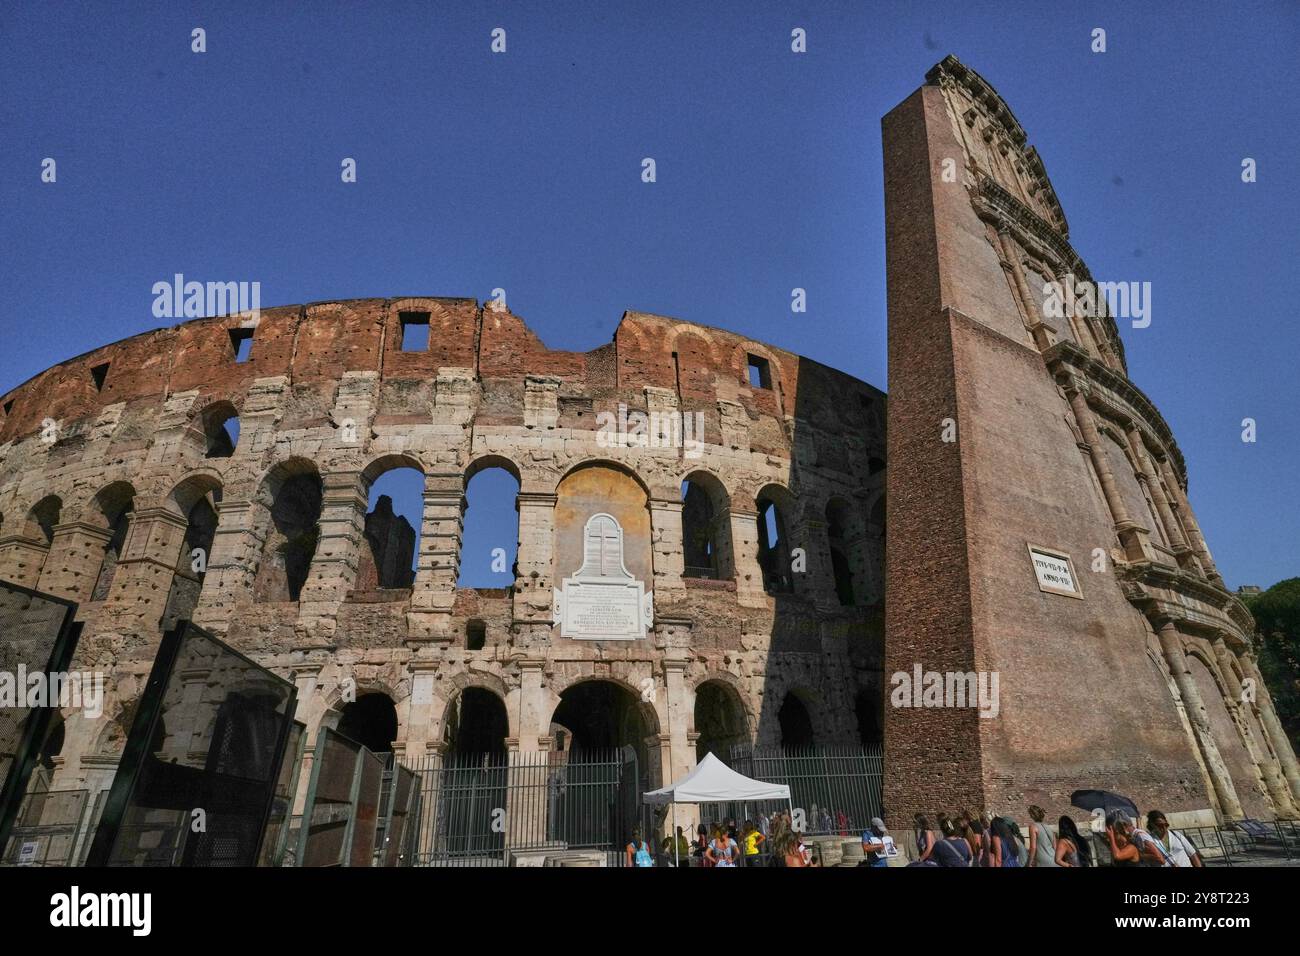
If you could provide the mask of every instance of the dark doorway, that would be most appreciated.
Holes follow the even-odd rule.
[[[398,722],[394,702],[384,693],[372,693],[364,695],[344,706],[336,728],[339,733],[361,744],[373,753],[389,753],[398,732]]]
[[[749,742],[743,708],[734,690],[718,681],[706,681],[697,688],[694,712],[694,726],[698,736],[696,746],[696,758],[698,762],[711,752],[720,759],[729,761],[732,747]]]
[[[814,735],[811,717],[805,705],[794,692],[788,692],[778,713],[778,720],[781,731],[781,739],[782,747],[788,750],[810,748],[814,745]]]
[[[858,691],[855,701],[855,710],[857,718],[861,743],[865,746],[882,744],[883,738],[882,703],[880,695],[864,689]]]
[[[500,755],[506,752],[505,740],[508,734],[508,719],[504,703],[494,692],[483,688],[471,687],[465,689],[452,705],[448,720],[448,740],[452,753],[458,756],[489,754]]]

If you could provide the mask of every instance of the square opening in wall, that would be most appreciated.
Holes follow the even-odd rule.
[[[754,388],[768,389],[772,388],[769,362],[765,359],[751,354],[748,358],[748,374],[749,384]]]
[[[236,363],[243,363],[248,361],[251,351],[254,329],[250,328],[236,328],[228,330],[235,358]]]
[[[401,326],[401,352],[420,352],[428,350],[430,327],[430,314],[426,312],[403,312],[399,314]]]

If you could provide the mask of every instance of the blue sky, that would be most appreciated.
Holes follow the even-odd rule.
[[[922,83],[926,70],[950,51],[983,74],[1007,99],[1042,155],[1072,225],[1071,239],[1098,279],[1153,283],[1153,325],[1125,333],[1131,374],[1168,418],[1191,467],[1191,498],[1228,584],[1265,584],[1300,574],[1300,511],[1294,506],[1300,450],[1295,389],[1296,322],[1284,284],[1296,274],[1300,132],[1290,73],[1300,42],[1300,7],[1293,3],[1059,4],[1052,3],[554,3],[371,3],[7,4],[0,12],[0,332],[0,391],[83,350],[155,327],[152,283],[172,277],[261,282],[263,306],[336,298],[429,293],[487,298],[495,286],[551,347],[586,350],[607,342],[622,310],[633,308],[736,329],[886,386],[881,116]],[[808,313],[790,313],[791,288],[807,288]],[[790,53],[790,30],[807,29],[808,54]],[[1240,161],[1257,159],[1259,182],[1240,183]],[[190,53],[190,30],[206,29],[208,53]],[[490,53],[490,30],[506,28],[507,53]],[[39,182],[44,157],[57,159],[57,184]],[[1091,53],[1089,32],[1106,28],[1108,52]],[[357,183],[340,182],[342,158],[357,159]],[[656,159],[658,182],[641,183],[642,158]],[[1258,442],[1241,442],[1242,418],[1258,421]]]

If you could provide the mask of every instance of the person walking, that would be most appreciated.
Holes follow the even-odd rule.
[[[1056,867],[1055,841],[1044,821],[1046,812],[1038,805],[1031,805],[1028,810],[1031,819],[1028,850],[1028,867]]]
[[[1160,810],[1151,810],[1147,817],[1147,829],[1166,853],[1174,867],[1185,868],[1192,867],[1199,868],[1205,866],[1202,858],[1194,844],[1180,832],[1170,828],[1166,817]]]
[[[972,848],[973,852],[973,867],[990,867],[991,836],[980,816],[972,816],[969,822],[974,839]]]

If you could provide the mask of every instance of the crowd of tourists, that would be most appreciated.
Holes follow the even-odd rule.
[[[956,814],[938,813],[933,824],[927,815],[917,814],[914,820],[916,858],[908,866],[951,867],[1086,867],[1102,865],[1102,853],[1069,816],[1060,816],[1055,833],[1046,825],[1044,809],[1030,805],[1028,833],[1008,817],[964,810]],[[737,824],[735,819],[699,825],[692,839],[680,825],[674,835],[665,838],[656,855],[638,828],[626,848],[628,866],[698,866],[716,868],[743,866],[820,867],[820,857],[792,823],[790,811],[779,811]],[[1154,810],[1147,814],[1144,828],[1122,810],[1106,815],[1104,829],[1095,836],[1109,852],[1109,866],[1203,867],[1203,861],[1195,845],[1183,834],[1171,828],[1164,813]],[[876,817],[862,834],[863,866],[887,867],[900,852],[882,819]],[[822,832],[833,834],[837,830],[833,816]]]

